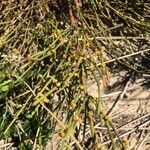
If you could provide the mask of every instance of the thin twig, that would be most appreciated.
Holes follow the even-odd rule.
[[[127,90],[128,87],[131,82],[132,77],[133,73],[132,72],[125,86],[124,85],[124,89],[121,94],[117,97],[116,101],[115,101],[110,109],[107,114],[107,115],[111,115],[112,113],[117,107],[119,103],[119,101],[123,99],[124,95]]]
[[[7,144],[0,145],[0,149],[1,149],[8,146],[11,146],[15,143],[5,143]]]
[[[150,116],[150,113],[149,113],[147,114],[146,114],[131,121],[122,126],[118,127],[117,130],[120,129],[121,129],[130,124],[138,121],[149,116]]]
[[[66,126],[58,119],[56,115],[52,112],[42,103],[40,103],[47,112],[59,123],[59,125],[65,129],[66,129]],[[76,139],[72,133],[69,133],[71,137],[77,145],[78,146],[80,150],[83,150],[82,146],[80,144],[77,139]]]
[[[137,150],[141,150],[141,146],[143,145],[145,141],[148,137],[150,134],[150,132],[147,133],[147,134],[143,139],[137,148]]]
[[[148,37],[134,37],[126,36],[128,37],[122,36],[110,36],[106,37],[102,36],[103,37],[97,37],[93,38],[95,37],[88,38],[86,39],[93,41],[91,40],[96,40],[94,39],[99,40],[133,40],[131,39],[140,40],[145,40],[143,39],[148,40],[150,40],[150,38]],[[81,38],[78,38],[78,41],[82,41],[85,39]],[[65,40],[66,43],[68,40]]]
[[[38,127],[36,135],[33,146],[33,150],[37,149],[36,148],[36,144],[40,130],[40,127]]]
[[[133,129],[126,132],[119,136],[121,138],[134,132],[139,128],[146,124],[148,124],[150,121],[150,120],[146,121],[145,122],[138,125],[134,128]],[[105,144],[103,145],[108,144],[112,141],[110,140],[107,141],[101,144]],[[114,141],[118,140],[118,137],[117,137],[113,139],[116,140]]]
[[[103,62],[107,64],[108,64],[108,63],[117,61],[118,60],[119,60],[133,56],[146,52],[150,51],[150,49],[147,49],[143,50],[133,53],[126,55],[113,59]],[[98,65],[102,65],[100,64],[102,63],[98,64]]]

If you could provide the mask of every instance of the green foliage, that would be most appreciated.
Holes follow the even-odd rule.
[[[148,60],[148,50],[142,55],[136,53],[140,50],[142,51],[146,49],[142,47],[140,43],[147,45],[149,33],[150,23],[147,17],[147,7],[143,1],[129,2],[110,0],[112,1],[102,0],[90,0],[76,1],[40,0],[8,1],[2,0],[0,10],[0,70],[0,125],[0,139],[11,138],[12,140],[19,149],[30,149],[43,148],[47,141],[56,135],[59,149],[62,145],[65,149],[70,147],[74,149],[91,148],[95,148],[102,147],[115,149],[116,147],[125,148],[122,139],[117,136],[116,130],[111,119],[107,114],[103,105],[101,94],[101,89],[97,75],[103,80],[103,83],[107,84],[107,80],[109,76],[109,70],[106,64],[110,62],[106,59],[116,59],[121,68],[134,71],[138,73],[144,72],[149,73],[148,69],[143,62],[143,58]],[[89,95],[87,90],[89,86],[87,81],[93,78],[97,83],[99,97],[95,98]],[[102,133],[104,141],[111,140],[111,145],[104,145],[101,140],[98,131],[94,126],[98,123],[108,129]],[[112,137],[118,137],[117,142]],[[131,53],[136,55],[131,58]]]

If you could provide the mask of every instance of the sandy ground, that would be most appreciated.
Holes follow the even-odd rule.
[[[142,76],[143,77],[136,79],[132,84],[132,79],[128,81],[122,88],[122,83],[123,79],[126,74],[127,73],[123,71],[118,74],[113,74],[109,79],[109,86],[105,89],[102,85],[101,87],[103,93],[102,95],[104,102],[105,107],[109,110],[111,109],[110,114],[112,116],[115,126],[116,124],[118,134],[122,137],[129,140],[130,142],[128,150],[134,149],[133,148],[137,150],[150,150],[150,76],[146,77],[146,78]],[[89,94],[94,97],[98,97],[98,95],[97,88],[95,83],[92,83],[92,87],[91,85],[89,89]]]

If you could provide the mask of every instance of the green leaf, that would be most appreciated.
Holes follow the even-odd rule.
[[[4,80],[5,76],[5,74],[4,73],[0,71],[0,82]]]
[[[24,78],[26,79],[27,77],[27,79],[33,75],[33,71],[31,70],[29,70],[29,71],[25,73]]]
[[[9,90],[9,86],[7,85],[5,85],[1,87],[1,91],[4,92],[5,92]]]
[[[31,119],[32,117],[33,116],[29,114],[27,115],[26,116],[27,119]]]

